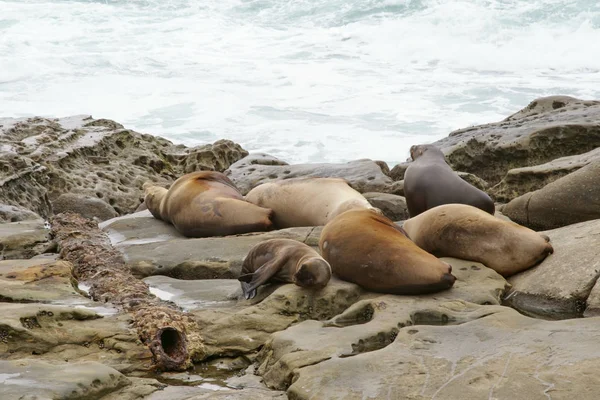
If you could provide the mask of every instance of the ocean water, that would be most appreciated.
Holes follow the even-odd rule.
[[[234,140],[250,151],[264,151],[290,162],[338,162],[361,158],[381,159],[392,165],[407,158],[410,145],[434,141],[459,128],[500,120],[542,95],[564,94],[586,99],[600,99],[600,1],[591,0],[152,0],[0,0],[0,117],[85,115],[113,119],[137,131],[155,134],[186,145],[210,143],[222,137]]]

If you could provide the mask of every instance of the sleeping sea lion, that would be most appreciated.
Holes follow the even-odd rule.
[[[237,279],[241,282],[244,298],[249,299],[254,298],[257,292],[256,288],[270,281],[289,283],[294,283],[299,286],[320,288],[326,286],[331,277],[331,268],[328,262],[323,259],[315,249],[301,242],[290,239],[270,239],[255,245],[250,251],[243,262],[241,276]]]
[[[189,237],[221,236],[259,231],[266,231],[272,229],[272,210],[260,207],[245,201],[231,180],[221,173],[213,171],[200,171],[184,175],[177,179],[168,190],[148,183],[144,184],[145,196],[145,202],[152,215],[156,218],[172,224],[182,234]]]
[[[495,204],[488,194],[464,181],[447,163],[441,150],[431,144],[411,146],[410,152],[413,160],[406,170],[404,178],[404,192],[410,217],[416,216],[425,211],[439,205],[453,203],[468,204],[481,209],[493,215],[495,211]]]
[[[461,204],[448,204],[435,207],[405,221],[403,227],[408,236],[422,249],[439,257],[452,257],[480,262],[502,275],[507,277],[536,265],[553,252],[553,247],[549,242],[549,238],[521,225],[495,217],[475,207]]]
[[[295,178],[265,183],[254,188],[245,196],[246,200],[259,206],[269,208],[274,211],[274,223],[277,228],[282,228],[306,226],[322,226],[343,212],[355,208],[374,209],[366,199],[357,191],[352,188],[343,178],[320,178],[308,177],[306,178]]]
[[[422,294],[440,291],[452,287],[456,279],[451,273],[452,267],[417,246],[407,238],[400,228],[387,218],[370,210],[351,210],[339,215],[325,226],[321,235],[319,245],[324,259],[328,261],[334,274],[344,280],[355,283],[370,291],[394,294]]]

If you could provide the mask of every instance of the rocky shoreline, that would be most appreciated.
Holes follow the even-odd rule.
[[[324,289],[312,291],[290,284],[261,287],[256,298],[244,301],[237,279],[244,258],[253,245],[270,238],[292,238],[317,248],[322,227],[292,228],[233,236],[192,239],[183,237],[170,225],[153,218],[142,203],[142,185],[148,180],[167,186],[179,176],[195,170],[223,171],[244,194],[262,182],[302,176],[341,177],[397,223],[408,218],[402,180],[408,161],[391,169],[384,162],[366,159],[336,164],[290,164],[266,154],[251,154],[228,139],[192,148],[177,146],[164,139],[131,131],[116,122],[83,116],[55,119],[0,119],[0,308],[0,398],[56,399],[324,399],[595,398],[600,385],[595,369],[600,366],[600,282],[600,101],[583,101],[561,95],[534,100],[528,107],[499,122],[462,129],[435,143],[462,178],[490,194],[497,204],[498,215],[549,235],[555,250],[544,262],[507,280],[481,263],[447,258],[457,279],[453,289],[430,295],[396,296],[368,292],[356,285],[333,278]],[[112,250],[137,289],[100,287],[98,277],[81,273],[80,258],[68,258],[65,238],[84,238],[89,230],[74,230],[63,237],[56,234],[58,213],[77,212],[99,226],[99,236]],[[190,318],[182,330],[196,335],[201,350],[194,352],[193,367],[181,370],[160,364],[145,334],[160,326],[150,324],[156,315],[152,306]],[[87,263],[93,247],[87,238],[70,248],[81,251]],[[101,257],[109,270],[116,262]]]

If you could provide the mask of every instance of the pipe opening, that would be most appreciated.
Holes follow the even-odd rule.
[[[174,328],[164,328],[160,334],[160,338],[161,346],[165,354],[170,357],[174,359],[179,359],[185,354],[183,339],[182,335]]]

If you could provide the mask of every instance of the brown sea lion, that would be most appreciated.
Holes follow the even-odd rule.
[[[329,262],[335,275],[346,281],[353,282],[370,291],[395,294],[422,294],[440,291],[452,287],[456,279],[451,273],[452,267],[418,247],[402,233],[401,229],[389,219],[370,210],[351,210],[339,215],[325,226],[321,235],[319,245],[323,258]]]
[[[245,233],[256,231],[264,231],[272,229],[272,210],[260,207],[245,201],[231,180],[221,173],[213,171],[201,171],[184,175],[176,180],[168,190],[148,183],[144,184],[145,196],[145,202],[152,215],[156,218],[172,224],[182,234],[189,237],[197,237],[220,236]]]
[[[427,210],[440,205],[453,203],[468,204],[481,209],[493,215],[495,211],[495,204],[488,194],[464,181],[447,163],[441,150],[431,144],[411,146],[410,152],[413,160],[409,165],[404,175],[404,192],[410,217],[414,217]]]
[[[289,283],[294,283],[299,286],[321,288],[327,285],[331,277],[331,268],[328,262],[324,260],[318,252],[311,247],[301,242],[290,239],[270,239],[255,245],[250,251],[243,262],[241,274],[239,278],[245,298],[250,299],[255,297],[258,287],[270,281]]]
[[[405,221],[402,227],[410,238],[422,249],[439,257],[452,257],[480,262],[502,275],[507,277],[536,265],[548,255],[553,253],[553,247],[549,242],[549,238],[521,225],[500,219],[472,206],[460,204],[448,204],[433,208]]]
[[[274,211],[274,223],[277,228],[283,228],[305,226],[322,226],[343,212],[355,208],[373,209],[369,202],[357,191],[352,188],[343,178],[322,178],[308,177],[306,178],[296,178],[265,183],[254,188],[245,196],[246,200],[259,206],[269,208]]]

